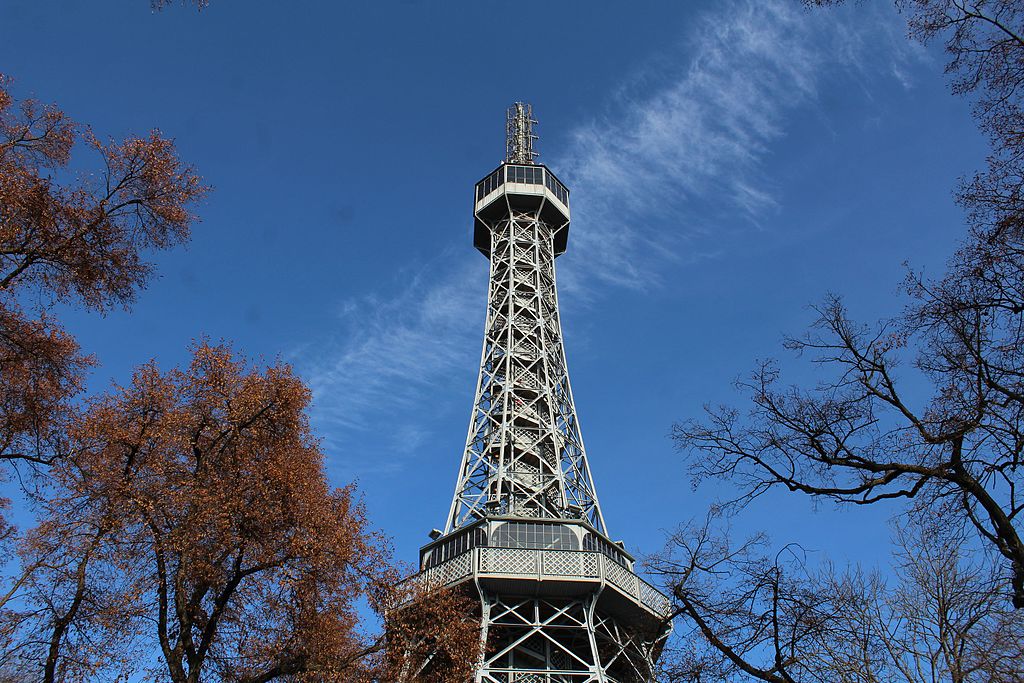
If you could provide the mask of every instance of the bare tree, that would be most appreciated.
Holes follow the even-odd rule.
[[[967,211],[969,234],[952,257],[945,277],[932,281],[912,272],[905,283],[910,302],[902,314],[871,327],[851,320],[840,298],[831,295],[816,310],[819,316],[808,335],[786,340],[786,348],[809,357],[821,370],[822,381],[813,388],[784,387],[776,363],[764,363],[737,385],[753,399],[748,412],[729,407],[708,407],[706,419],[675,425],[674,439],[690,456],[694,477],[727,477],[742,489],[733,503],[740,506],[775,486],[856,506],[904,498],[921,514],[952,513],[968,523],[1002,561],[1013,606],[1024,609],[1024,540],[1020,529],[1024,414],[1024,133],[1020,86],[1024,84],[1024,3],[1019,0],[898,0],[897,7],[906,12],[911,35],[925,41],[944,38],[954,93],[975,97],[975,117],[993,145],[987,170],[961,185],[957,199]],[[931,386],[924,396],[910,388],[921,377]],[[808,5],[839,4],[833,0],[807,0]]]
[[[1008,683],[1019,680],[1020,661],[1024,661],[1024,613],[1004,607],[998,577],[988,564],[968,552],[965,536],[916,525],[896,528],[895,578],[887,582],[879,573],[866,573],[857,569],[841,571],[829,565],[809,569],[805,552],[791,545],[772,555],[763,536],[734,545],[727,530],[716,527],[711,518],[702,525],[683,528],[673,535],[664,553],[650,560],[652,569],[662,577],[676,605],[677,636],[662,661],[664,681],[722,683],[755,679],[772,683],[872,683],[880,681],[978,683]]]
[[[691,469],[697,479],[709,476],[728,478],[744,491],[734,502],[741,505],[775,486],[860,506],[892,499],[913,499],[917,512],[958,510],[1006,561],[1014,606],[1024,607],[1024,547],[1019,529],[1022,432],[1020,390],[1020,330],[1003,318],[1020,316],[989,302],[944,301],[946,288],[964,291],[955,275],[933,286],[922,284],[914,290],[921,298],[903,317],[872,330],[850,322],[840,301],[832,297],[820,310],[816,329],[805,338],[788,340],[787,347],[815,354],[814,360],[834,373],[812,390],[779,386],[779,372],[772,363],[763,364],[740,388],[751,393],[754,405],[745,419],[733,408],[708,409],[708,420],[675,425],[674,436],[691,453]],[[916,365],[934,384],[934,395],[918,407],[899,388],[898,353],[912,343],[917,346]]]

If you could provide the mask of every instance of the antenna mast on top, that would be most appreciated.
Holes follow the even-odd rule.
[[[539,153],[534,150],[534,143],[539,137],[533,133],[533,126],[539,123],[533,118],[532,107],[529,103],[517,102],[508,108],[506,127],[507,136],[506,145],[506,162],[513,164],[534,164]]]

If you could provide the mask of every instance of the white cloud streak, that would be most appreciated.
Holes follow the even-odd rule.
[[[824,77],[838,69],[865,81],[880,73],[906,78],[907,42],[889,26],[879,28],[878,15],[860,7],[856,31],[831,12],[806,13],[790,0],[741,0],[721,3],[694,24],[677,52],[637,75],[609,106],[609,113],[576,129],[566,155],[554,162],[573,189],[574,221],[571,254],[560,262],[559,290],[581,300],[591,299],[607,287],[654,288],[667,265],[711,255],[706,227],[722,216],[753,229],[776,205],[775,188],[762,172],[763,163],[787,132],[787,116],[813,102]],[[309,379],[315,394],[315,420],[331,451],[344,453],[349,436],[388,428],[386,449],[410,452],[428,435],[438,390],[456,373],[461,380],[456,394],[469,399],[465,383],[480,347],[486,268],[477,255],[444,254],[443,268],[428,268],[409,278],[404,291],[386,300],[374,296],[346,303],[338,341],[296,354],[296,363]]]
[[[429,430],[429,422],[439,406],[431,399],[457,369],[460,379],[473,371],[464,360],[479,345],[478,332],[482,329],[487,268],[481,256],[444,254],[443,276],[439,280],[428,278],[435,270],[429,267],[403,278],[405,288],[385,300],[376,295],[347,301],[342,308],[336,337],[296,351],[292,359],[309,383],[314,394],[314,419],[330,453],[345,452],[350,434],[376,430],[381,434],[381,446],[397,455],[406,455],[417,447]],[[348,461],[346,465],[365,471],[369,466]]]
[[[790,0],[750,0],[725,3],[696,20],[682,49],[689,59],[662,60],[635,77],[645,94],[628,85],[605,117],[588,123],[576,131],[567,158],[557,162],[573,191],[574,220],[573,253],[563,268],[562,281],[570,295],[591,298],[594,289],[609,285],[641,289],[657,285],[664,262],[686,260],[714,255],[706,238],[709,224],[755,227],[777,207],[773,184],[762,172],[763,164],[787,131],[787,117],[814,102],[823,79],[838,72],[862,81],[887,70],[909,88],[906,63],[919,55],[896,29],[891,12],[884,15],[861,6],[849,18],[832,11],[806,11]]]

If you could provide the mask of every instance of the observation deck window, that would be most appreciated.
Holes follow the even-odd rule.
[[[628,568],[628,565],[622,554],[615,545],[592,533],[588,533],[584,536],[583,543],[583,549],[587,551],[598,552],[608,557],[618,564]]]
[[[477,201],[479,201],[496,189],[504,183],[504,167],[496,170],[486,178],[477,184]]]
[[[508,175],[506,181],[511,182],[529,184],[543,184],[543,168],[539,166],[506,166]]]
[[[563,205],[568,206],[568,190],[549,172],[545,174],[545,186],[561,201]]]
[[[487,534],[485,529],[478,527],[458,533],[432,548],[423,563],[425,570],[436,566],[475,547],[487,546]]]
[[[492,545],[498,547],[561,550],[579,550],[579,541],[575,534],[567,527],[557,524],[546,524],[526,522],[508,522],[498,527],[493,534]]]
[[[568,206],[568,190],[548,171],[541,166],[527,166],[505,165],[496,170],[486,178],[478,183],[476,187],[476,201],[481,200],[506,182],[539,185],[543,185],[554,194],[561,203]]]

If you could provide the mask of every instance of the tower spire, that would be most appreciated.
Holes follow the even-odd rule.
[[[506,118],[506,163],[519,164],[534,164],[539,153],[534,150],[534,143],[538,140],[538,136],[533,133],[533,126],[538,123],[533,117],[532,104],[521,102],[516,102],[507,109]]]
[[[566,364],[555,281],[555,259],[566,250],[570,218],[569,191],[545,165],[535,163],[532,107],[519,101],[507,109],[506,161],[475,185],[474,246],[488,258],[490,273],[481,363],[465,448],[445,530],[431,532],[432,542],[421,549],[421,579],[428,583],[457,587],[480,598],[482,648],[475,683],[648,683],[667,631],[668,599],[634,573],[632,556],[608,537],[581,435]]]

